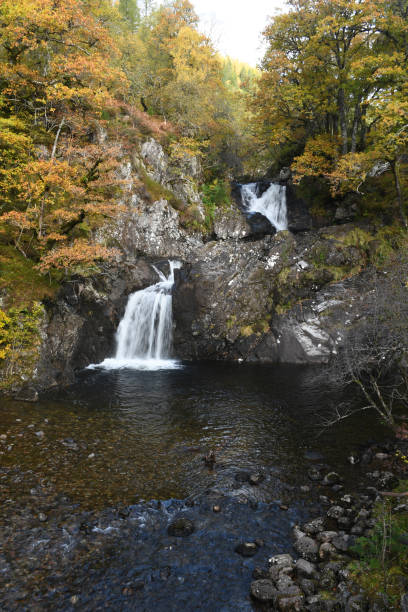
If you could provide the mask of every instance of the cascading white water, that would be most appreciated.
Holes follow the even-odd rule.
[[[180,262],[170,261],[170,272],[168,277],[153,266],[159,276],[160,281],[154,285],[130,295],[128,301],[124,316],[119,325],[116,336],[117,348],[115,357],[106,360],[97,366],[108,369],[126,368],[141,369],[157,369],[177,367],[178,363],[171,359],[173,321],[172,316],[172,291],[174,283],[174,270],[181,267]]]
[[[259,198],[257,194],[257,183],[252,183],[241,186],[241,195],[245,213],[250,215],[255,213],[259,213],[265,216],[278,232],[288,228],[287,214],[286,187],[278,184],[272,184]]]

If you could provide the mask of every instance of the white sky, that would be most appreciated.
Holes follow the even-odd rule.
[[[255,66],[263,56],[261,33],[269,21],[268,17],[274,16],[278,10],[285,10],[285,0],[190,0],[194,6],[201,19],[201,30],[205,33],[210,33],[216,47],[220,52]]]

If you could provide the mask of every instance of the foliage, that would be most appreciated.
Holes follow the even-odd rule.
[[[12,307],[16,308],[31,307],[33,302],[51,298],[55,295],[58,287],[56,281],[51,282],[38,271],[34,262],[24,257],[10,245],[6,246],[0,245],[0,290],[2,294],[4,307],[8,308]]]
[[[359,560],[351,565],[352,576],[355,581],[360,584],[371,598],[375,598],[380,592],[388,596],[391,604],[398,605],[404,592],[404,579],[408,570],[408,560],[406,554],[406,544],[405,539],[408,528],[408,516],[406,512],[394,513],[393,508],[399,503],[388,500],[377,503],[374,509],[375,524],[369,535],[359,538],[353,548],[354,553],[358,555]],[[408,481],[401,481],[399,489],[407,491]]]
[[[216,209],[228,206],[230,205],[230,187],[224,182],[216,179],[211,183],[202,185],[202,200],[205,208],[206,214],[205,222],[207,227],[211,227],[213,222]]]
[[[31,308],[12,308],[6,313],[0,309],[0,363],[5,360],[5,364],[1,371],[0,388],[9,387],[31,377],[38,357],[37,351],[41,341],[40,332],[41,323],[44,317],[44,307],[36,301]]]
[[[8,333],[8,329],[10,325],[11,320],[4,311],[0,310],[0,360],[5,359],[9,353],[11,349],[10,341]]]
[[[367,410],[374,411],[382,422],[391,429],[396,430],[396,419],[395,414],[397,410],[408,405],[408,382],[407,371],[403,364],[408,342],[408,309],[407,292],[408,264],[405,249],[401,252],[394,254],[388,265],[378,272],[373,272],[375,278],[370,278],[370,287],[375,287],[366,295],[362,319],[359,324],[349,331],[344,346],[335,358],[331,367],[333,382],[341,387],[352,386],[362,399],[357,409],[351,404],[342,404],[336,407],[333,414],[327,421],[327,425],[331,425],[358,412]]]
[[[289,0],[290,11],[274,18],[264,32],[267,50],[261,66],[262,72],[258,88],[252,96],[251,109],[254,115],[254,127],[266,150],[277,156],[282,148],[291,152],[294,171],[298,180],[303,176],[325,176],[331,181],[333,194],[354,190],[358,192],[377,162],[387,161],[393,173],[398,206],[398,214],[405,227],[406,222],[399,170],[400,164],[408,145],[408,111],[407,103],[408,57],[407,53],[408,27],[406,2],[389,2],[385,0],[336,0],[329,2],[322,0]]]
[[[102,126],[101,115],[118,104],[111,92],[113,88],[117,99],[126,89],[126,77],[115,64],[119,51],[104,22],[113,12],[108,2],[91,1],[83,4],[73,0],[24,0],[18,3],[5,0],[0,7],[1,32],[0,37],[1,108],[0,113],[0,156],[3,168],[0,174],[0,187],[4,196],[0,220],[6,234],[23,256],[41,260],[40,269],[44,271],[52,266],[54,260],[46,253],[58,243],[67,251],[76,247],[71,242],[71,231],[86,220],[89,227],[94,229],[105,218],[112,216],[117,211],[112,199],[119,182],[115,174],[115,148],[89,138],[90,125],[97,120]],[[102,254],[101,248],[89,246],[86,251],[91,261]]]
[[[222,66],[222,79],[224,84],[233,91],[240,91],[249,92],[253,91],[260,74],[258,70],[245,63],[227,56],[228,57],[220,57],[219,60]]]

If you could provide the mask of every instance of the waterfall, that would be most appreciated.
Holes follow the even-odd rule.
[[[172,317],[172,291],[174,284],[174,270],[182,267],[179,262],[169,261],[170,271],[168,278],[159,270],[153,266],[160,279],[156,284],[134,293],[129,296],[124,316],[119,325],[116,335],[117,348],[115,357],[106,360],[97,366],[90,366],[91,368],[98,367],[109,369],[125,368],[142,369],[161,369],[177,367],[178,363],[171,359],[173,318]]]
[[[258,192],[257,183],[252,183],[241,186],[241,194],[244,210],[247,215],[251,215],[255,213],[259,213],[266,217],[269,221],[278,231],[284,230],[288,229],[286,194],[286,187],[278,184],[272,184],[263,194],[258,197]]]

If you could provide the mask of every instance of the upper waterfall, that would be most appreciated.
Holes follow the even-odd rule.
[[[264,193],[258,196],[258,183],[249,183],[241,186],[241,194],[244,211],[250,215],[255,213],[259,213],[266,217],[275,228],[277,232],[288,229],[286,187],[279,184],[272,183]]]
[[[98,366],[110,369],[120,368],[149,369],[171,368],[177,366],[177,362],[171,359],[173,322],[172,313],[172,291],[174,284],[174,271],[182,266],[180,262],[169,261],[170,270],[168,278],[159,270],[153,266],[159,277],[160,281],[153,285],[130,295],[128,301],[124,316],[119,325],[116,335],[117,348],[115,357],[107,359]]]

